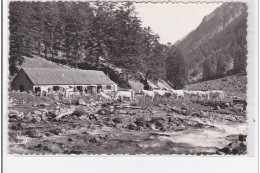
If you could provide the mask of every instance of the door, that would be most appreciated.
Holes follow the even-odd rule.
[[[102,86],[97,86],[97,93],[100,93],[102,89]]]
[[[24,85],[19,85],[19,89],[21,93],[22,92],[24,91]]]

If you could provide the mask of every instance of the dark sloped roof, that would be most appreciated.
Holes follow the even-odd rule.
[[[108,76],[106,76],[104,72],[100,71],[90,70],[68,69],[59,69],[39,68],[22,68],[28,76],[32,82],[33,84],[46,85],[50,84],[55,85],[85,85],[100,85],[98,84],[106,85],[110,85],[114,84],[114,82],[110,80]]]
[[[157,84],[158,83],[157,85],[162,89],[166,89],[165,88],[169,89],[173,89],[168,83],[163,80],[158,80]]]

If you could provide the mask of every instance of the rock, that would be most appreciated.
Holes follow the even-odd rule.
[[[55,104],[55,105],[60,106],[61,104],[61,103],[56,101]]]
[[[48,119],[46,115],[47,114],[43,114],[42,113],[41,118],[43,121],[47,121]]]
[[[8,118],[13,118],[17,119],[24,118],[24,116],[23,112],[20,112],[16,110],[10,110],[8,116],[10,117]]]
[[[40,133],[39,135],[36,131],[32,130],[28,130],[25,134],[25,136],[27,136],[32,138],[36,138],[40,137]]]
[[[78,118],[81,120],[83,120],[87,118],[87,116],[85,115],[83,115]]]
[[[206,112],[202,111],[200,111],[201,118],[202,117],[208,117],[208,114]]]
[[[138,126],[134,123],[130,123],[128,126],[128,129],[131,130],[135,130],[137,127]]]
[[[201,113],[197,111],[195,112],[190,113],[190,116],[194,116],[201,117]]]
[[[29,114],[25,114],[24,118],[27,119],[31,120],[32,118],[32,117],[31,113],[27,113]]]
[[[48,132],[46,132],[45,135],[46,136],[48,137],[52,135]]]
[[[13,124],[10,128],[10,129],[15,130],[22,130],[23,128],[21,124],[22,123],[16,123],[18,124]]]
[[[79,105],[85,105],[86,106],[87,105],[84,100],[80,99],[77,101],[78,106]]]
[[[234,142],[233,142],[228,145],[229,147],[233,149],[239,147],[240,146],[240,142],[238,141]]]
[[[115,123],[123,123],[123,120],[121,118],[117,117],[118,118],[114,118],[112,121]]]
[[[55,109],[56,110],[60,110],[62,108],[60,106],[56,106]]]
[[[223,104],[227,107],[230,107],[230,104],[228,103]]]
[[[36,109],[33,113],[36,115],[42,115],[42,112],[37,110]]]
[[[225,147],[221,149],[218,150],[218,152],[222,152],[226,154],[231,154],[232,150],[232,147],[231,149],[228,145],[227,147]]]
[[[46,103],[40,103],[39,106],[41,106],[46,107],[51,105],[47,103]]]
[[[68,140],[69,142],[74,141],[70,138],[68,138]]]
[[[213,110],[220,110],[221,109],[220,106],[216,106],[216,108],[215,106]]]
[[[91,139],[90,138],[89,142],[96,143],[100,143],[101,141],[102,140],[98,137],[95,137]]]
[[[42,112],[43,113],[48,113],[48,110],[46,109],[39,109],[38,111]]]
[[[246,141],[247,135],[241,135],[240,133],[238,140],[239,138],[239,141]]]
[[[98,114],[103,115],[109,115],[110,113],[109,109],[107,108],[102,108],[98,110]]]
[[[55,100],[59,100],[59,97],[58,96],[54,96],[53,99]]]
[[[31,121],[34,122],[41,122],[41,120],[42,120],[40,116],[37,116],[33,117]]]
[[[158,104],[158,106],[162,108],[163,107],[165,106],[162,104]]]
[[[127,111],[125,110],[119,110],[118,113],[121,114],[127,114]]]
[[[33,106],[36,107],[39,105],[36,103],[34,103]]]
[[[60,135],[58,134],[62,131],[61,130],[57,128],[58,129],[53,129],[48,131],[51,133],[56,135]]]

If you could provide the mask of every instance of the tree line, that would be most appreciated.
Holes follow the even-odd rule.
[[[140,73],[145,75],[145,80],[150,79],[152,80],[163,79],[170,82],[177,87],[182,87],[185,83],[186,71],[182,53],[175,47],[169,44],[166,45],[159,43],[159,36],[153,33],[150,27],[142,27],[141,21],[137,16],[133,3],[129,2],[114,3],[112,2],[33,2],[10,2],[9,9],[10,50],[9,67],[10,74],[14,75],[18,70],[17,66],[21,65],[24,61],[24,57],[31,57],[35,55],[48,59],[61,59],[68,63],[73,63],[76,69],[79,62],[83,62],[95,69],[99,69],[100,65],[100,59],[104,59],[118,67],[125,69],[125,73],[140,79]]]

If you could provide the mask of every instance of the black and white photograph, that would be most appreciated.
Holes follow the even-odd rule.
[[[248,155],[248,75],[248,6],[246,2],[178,3],[147,3],[126,1],[120,2],[91,1],[93,2],[75,1],[10,1],[8,7],[9,36],[8,79],[8,115],[5,115],[8,129],[8,155],[60,155],[64,156],[87,155],[162,155],[179,156],[183,155],[224,156]]]

